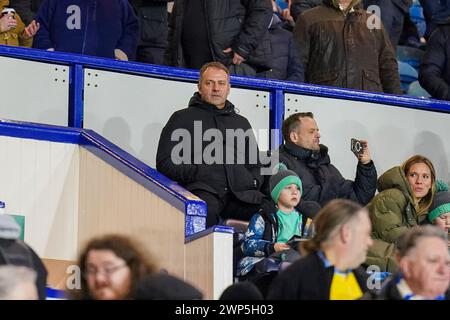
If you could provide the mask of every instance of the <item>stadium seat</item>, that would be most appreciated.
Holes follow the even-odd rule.
[[[398,61],[398,65],[400,78],[401,82],[401,86],[404,92],[408,92],[409,86],[414,81],[418,80],[418,73],[413,67],[408,64],[404,62]]]
[[[407,46],[399,46],[401,45],[397,46],[397,60],[404,62],[410,65],[417,70],[418,70],[421,61],[424,55],[424,51],[423,51],[419,49]]]
[[[432,96],[426,91],[426,90],[421,87],[418,81],[413,81],[409,86],[407,93],[409,95],[424,98],[428,98]]]

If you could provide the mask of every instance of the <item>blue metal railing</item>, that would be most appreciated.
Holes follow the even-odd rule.
[[[190,82],[197,81],[199,73],[195,70],[174,68],[133,62],[127,62],[75,54],[7,46],[0,46],[0,56],[57,64],[70,65],[70,88],[68,105],[69,111],[68,126],[81,128],[83,124],[83,104],[84,68],[90,68],[144,76]],[[340,99],[360,101],[400,107],[426,110],[438,112],[450,113],[450,102],[419,98],[403,95],[404,96],[368,92],[331,87],[327,87],[268,79],[250,77],[232,76],[231,81],[232,86],[241,88],[262,90],[270,92],[270,129],[280,129],[284,114],[284,104],[285,94],[289,93]],[[281,142],[281,136],[271,142],[271,148],[275,148]]]

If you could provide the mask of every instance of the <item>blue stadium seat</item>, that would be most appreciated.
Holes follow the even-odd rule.
[[[404,62],[410,65],[417,70],[418,70],[421,61],[424,55],[424,51],[419,49],[407,46],[399,46],[401,45],[397,46],[397,60]]]
[[[400,78],[401,82],[401,86],[404,91],[404,92],[408,92],[409,86],[414,81],[418,80],[418,73],[413,67],[408,64],[404,62],[398,61],[398,65]]]
[[[424,98],[430,98],[431,96],[426,90],[421,87],[418,81],[413,81],[409,86],[409,90],[408,88],[407,94],[413,96]]]

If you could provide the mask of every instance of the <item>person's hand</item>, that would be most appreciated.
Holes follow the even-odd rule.
[[[41,25],[34,20],[24,29],[24,33],[23,34],[26,39],[33,37],[38,31]]]
[[[244,63],[245,59],[237,53],[232,51],[232,48],[228,48],[224,50],[223,51],[223,52],[229,54],[227,53],[234,53],[233,59],[232,63],[235,65],[240,65],[243,61]]]
[[[13,29],[17,26],[17,22],[16,19],[13,18],[14,14],[13,13],[9,13],[5,15],[0,19],[0,32],[5,32]]]
[[[368,164],[371,160],[371,156],[367,140],[360,140],[362,145],[363,145],[363,153],[359,155],[358,156],[358,160],[363,164]]]
[[[288,8],[285,9],[281,11],[281,16],[284,21],[286,21],[290,22],[294,21],[293,18],[290,13],[290,9]]]
[[[285,243],[279,242],[278,242],[274,244],[274,248],[275,252],[278,252],[290,249],[290,246]]]

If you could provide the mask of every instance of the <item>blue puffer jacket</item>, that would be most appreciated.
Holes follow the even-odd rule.
[[[139,35],[139,26],[135,13],[127,0],[47,0],[41,6],[35,19],[40,23],[40,29],[34,39],[34,48],[46,49],[53,48],[58,51],[77,53],[111,58],[115,57],[114,50],[119,49],[125,53],[130,61],[134,58]]]
[[[420,67],[419,77],[419,81],[422,87],[429,92],[432,97],[444,100],[450,100],[450,18],[447,24],[439,26],[433,33],[428,41],[427,50]]]
[[[276,252],[274,246],[277,241],[278,235],[278,219],[276,213],[271,213],[271,214],[261,211],[252,217],[249,223],[248,228],[245,234],[245,239],[241,247],[244,257],[238,262],[237,271],[237,276],[244,276],[252,270],[256,263]],[[302,234],[302,229],[303,225],[302,220],[302,214],[295,212],[300,215],[300,222],[297,227],[298,229],[298,234]]]

